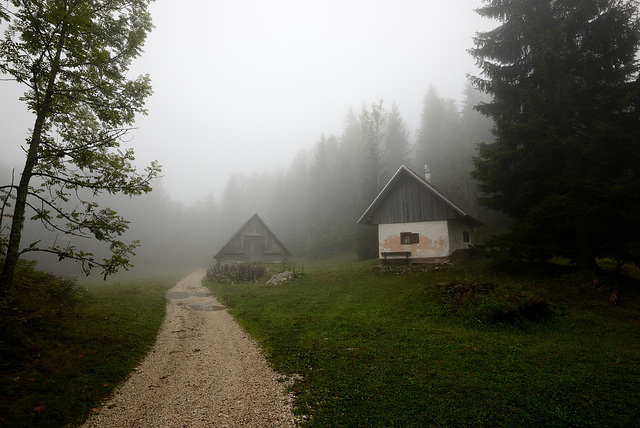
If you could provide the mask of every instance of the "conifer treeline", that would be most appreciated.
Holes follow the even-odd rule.
[[[230,175],[219,201],[210,196],[187,208],[176,202],[163,190],[162,182],[156,182],[153,193],[137,197],[134,201],[110,196],[103,202],[131,221],[128,237],[143,241],[134,260],[135,265],[190,264],[204,266],[210,264],[214,255],[251,215],[257,212],[294,255],[315,258],[355,249],[362,258],[375,256],[376,228],[356,224],[358,219],[400,165],[406,165],[422,175],[426,163],[432,173],[432,183],[471,213],[487,222],[476,203],[476,185],[469,177],[476,143],[492,141],[491,121],[476,112],[472,107],[483,100],[481,95],[468,85],[460,107],[452,100],[443,99],[433,87],[425,96],[420,128],[416,130],[408,129],[397,106],[380,101],[364,106],[357,112],[351,109],[346,113],[341,135],[321,135],[313,148],[298,152],[288,168],[266,172],[243,171]],[[36,225],[26,232],[33,239],[41,239],[43,232]],[[45,268],[60,271],[60,265],[47,262]],[[95,243],[82,242],[91,250],[100,252]],[[68,271],[74,271],[75,267],[69,266]]]
[[[275,232],[295,254],[317,257],[348,250],[356,250],[361,257],[375,256],[375,229],[355,224],[358,219],[400,165],[406,165],[422,175],[426,164],[432,173],[432,183],[475,216],[484,213],[476,203],[476,185],[469,176],[473,166],[472,161],[477,143],[492,141],[490,120],[476,112],[473,107],[484,99],[482,95],[468,85],[465,89],[463,101],[459,107],[455,101],[442,98],[432,86],[425,96],[420,127],[416,130],[408,129],[397,106],[393,103],[390,107],[383,100],[361,107],[359,113],[351,109],[346,113],[341,135],[322,135],[311,150],[299,152],[287,170],[258,174],[236,174],[230,178],[220,201],[215,205],[220,221],[229,235],[245,220],[255,212],[259,213]]]

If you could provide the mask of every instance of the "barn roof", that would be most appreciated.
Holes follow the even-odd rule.
[[[397,171],[363,214],[358,221],[359,224],[375,224],[446,220],[455,220],[473,226],[480,226],[484,224],[468,214],[446,197],[423,177],[403,165]]]
[[[227,249],[237,236],[242,233],[248,225],[254,222],[258,222],[267,232],[269,235],[275,242],[284,252],[285,255],[290,256],[291,254],[277,237],[260,217],[256,212],[249,220],[247,220],[227,242],[222,248],[214,257],[214,260],[221,256],[225,254]]]

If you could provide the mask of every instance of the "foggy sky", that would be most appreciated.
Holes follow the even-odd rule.
[[[412,140],[419,122],[423,99],[430,85],[438,89],[440,96],[460,100],[466,73],[477,74],[474,61],[468,53],[474,33],[491,28],[495,24],[479,18],[472,10],[481,6],[481,0],[458,0],[450,2],[439,0],[333,0],[313,1],[291,0],[186,0],[180,2],[157,0],[150,6],[155,28],[148,38],[143,56],[133,63],[131,77],[143,73],[151,74],[154,94],[147,104],[149,115],[137,119],[137,129],[129,137],[141,167],[156,158],[163,166],[163,188],[175,199],[189,204],[210,194],[219,199],[229,176],[234,172],[269,171],[287,167],[297,152],[312,147],[322,134],[340,135],[344,118],[351,106],[357,114],[363,105],[383,99],[388,110],[395,101],[407,125]],[[3,163],[21,169],[24,160],[21,148],[33,119],[18,98],[23,89],[6,82],[0,82],[0,122]]]

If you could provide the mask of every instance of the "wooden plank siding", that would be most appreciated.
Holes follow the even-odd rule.
[[[224,248],[224,253],[233,254],[244,254],[244,247],[245,239],[247,236],[250,240],[252,236],[264,236],[264,253],[277,253],[279,254],[284,252],[280,246],[279,242],[274,239],[272,235],[265,230],[259,230],[259,228],[252,228],[249,230],[239,231],[233,238]]]
[[[481,226],[483,223],[467,214],[435,188],[429,181],[402,165],[357,222],[361,224],[384,224],[422,222],[452,220],[473,226]]]
[[[219,262],[267,262],[283,261],[286,257],[291,255],[288,251],[257,214],[249,219],[223,247],[214,258]]]
[[[397,223],[425,221],[432,221],[454,219],[458,217],[456,211],[435,194],[431,192],[422,184],[410,177],[405,175],[400,178],[389,191],[386,198],[380,201],[380,203],[367,219],[372,224]]]

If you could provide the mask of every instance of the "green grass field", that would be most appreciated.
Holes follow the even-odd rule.
[[[0,351],[2,358],[0,369],[0,426],[7,427],[64,426],[81,422],[135,367],[153,343],[165,313],[165,292],[181,278],[177,275],[118,282],[76,284],[25,268],[21,271],[21,283],[7,305],[0,307]]]
[[[263,282],[236,284],[206,283],[262,347],[275,369],[284,374],[299,376],[293,386],[297,414],[309,426],[634,426],[640,417],[640,289],[637,280],[607,276],[598,279],[579,277],[562,266],[531,266],[517,271],[500,269],[483,259],[458,267],[378,269],[376,262],[336,262],[304,266],[305,276],[283,285],[268,286]],[[524,310],[529,302],[541,303],[544,310],[527,317]],[[619,299],[616,305],[608,302],[613,288]]]
[[[240,284],[208,284],[241,324],[258,340],[275,369],[296,379],[292,387],[303,426],[635,426],[640,414],[640,289],[637,269],[622,277],[603,275],[597,279],[577,276],[564,265],[543,265],[503,269],[482,258],[460,267],[379,268],[376,262],[359,262],[336,259],[304,266],[304,276],[280,286],[265,286],[266,280]],[[82,421],[134,368],[154,341],[165,311],[164,292],[182,276],[161,274],[101,283],[75,284],[24,268],[21,287],[1,305],[0,425],[9,427],[34,426],[68,426]],[[612,289],[617,292],[617,305],[609,302]]]

